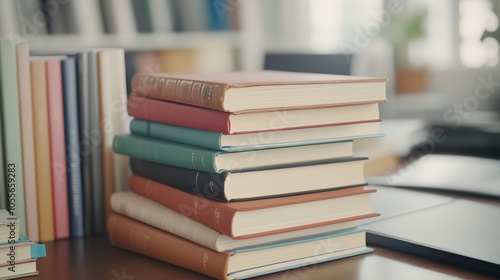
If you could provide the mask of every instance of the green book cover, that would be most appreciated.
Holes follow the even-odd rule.
[[[8,195],[7,209],[14,209],[15,214],[20,221],[20,233],[26,236],[26,222],[24,196],[23,165],[22,160],[22,148],[20,119],[19,98],[17,73],[16,50],[16,45],[15,41],[8,39],[0,39],[0,93],[1,97],[4,144],[4,164]]]
[[[121,154],[135,158],[165,164],[202,171],[217,173],[222,171],[216,170],[215,157],[222,152],[207,149],[173,142],[132,135],[118,135],[114,137],[113,146],[115,152]]]
[[[222,151],[226,149],[220,146],[220,140],[221,134],[217,132],[207,131],[172,125],[158,123],[137,119],[133,119],[130,123],[130,129],[133,134],[162,139],[175,142],[184,143],[213,150],[218,150]]]

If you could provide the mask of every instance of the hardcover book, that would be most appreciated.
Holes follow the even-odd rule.
[[[213,150],[226,151],[233,152],[296,146],[347,141],[363,138],[380,137],[379,130],[379,122],[372,122],[342,125],[274,131],[250,133],[230,135],[209,131],[136,119],[133,119],[130,124],[130,129],[133,135],[139,135],[192,145],[207,148]]]
[[[25,261],[42,257],[46,256],[45,244],[36,244],[31,240],[25,236],[21,235],[18,240],[14,243],[0,243],[0,265],[5,265],[9,263],[14,251],[16,263],[20,261]]]
[[[70,57],[62,61],[63,86],[64,100],[64,110],[65,132],[67,148],[66,147],[68,190],[68,199],[70,223],[70,232],[72,237],[83,237],[85,232],[84,227],[83,185],[82,184],[81,159],[80,140],[79,134],[80,128],[78,121],[78,99],[77,68],[76,57]]]
[[[21,220],[20,225],[21,234],[26,234],[26,223],[24,181],[24,173],[22,149],[21,126],[19,99],[18,77],[17,72],[16,47],[17,42],[10,39],[0,39],[0,92],[2,120],[4,143],[4,165],[7,184],[8,202],[15,204],[13,209],[17,217]]]
[[[82,181],[84,209],[84,223],[85,235],[89,236],[93,234],[93,203],[92,170],[92,163],[90,155],[93,147],[90,136],[87,132],[91,131],[90,118],[90,90],[89,81],[90,77],[89,62],[89,52],[82,52],[78,54],[78,105],[79,135],[81,143],[81,150],[85,149],[86,153],[81,153],[81,163]]]
[[[294,239],[270,244],[236,250],[228,252],[217,252],[172,234],[116,214],[113,214],[108,220],[107,226],[112,245],[129,250],[182,267],[186,268],[217,279],[245,279],[284,270],[356,255],[373,251],[365,246],[365,232],[359,229],[350,229],[303,238]]]
[[[361,158],[345,158],[319,163],[298,166],[292,165],[287,165],[277,168],[256,170],[243,172],[234,172],[212,173],[177,167],[132,158],[130,162],[133,173],[137,175],[178,189],[187,192],[225,202],[301,194],[362,185],[366,184],[363,174],[363,167],[365,160]]]
[[[169,124],[216,132],[227,134],[235,134],[264,131],[269,131],[337,125],[373,121],[379,121],[379,112],[377,103],[343,106],[328,107],[308,109],[284,110],[261,112],[252,112],[241,114],[237,114],[226,112],[222,112],[199,107],[131,95],[128,99],[128,113],[135,118]]]
[[[105,219],[111,214],[111,208],[109,203],[111,195],[114,191],[123,189],[126,184],[125,180],[128,176],[128,163],[125,157],[113,153],[113,135],[127,133],[129,130],[128,117],[125,110],[127,93],[126,92],[125,76],[124,53],[123,49],[102,49],[98,52],[99,86],[99,94],[101,110],[101,118],[100,125],[102,140],[102,157],[104,196],[104,201]]]
[[[133,175],[129,180],[129,188],[134,192],[181,213],[192,219],[196,220],[219,232],[235,239],[240,238],[249,238],[281,233],[343,222],[350,220],[377,216],[370,207],[370,198],[375,189],[366,189],[362,186],[315,193],[266,199],[227,203],[215,201],[199,196],[187,193],[176,189],[138,176]]]
[[[204,73],[184,73],[180,74],[166,73],[158,73],[152,74],[140,73],[135,75],[132,82],[133,92],[140,96],[160,99],[207,108],[220,111],[237,112],[255,110],[272,110],[286,108],[305,108],[366,103],[371,102],[382,102],[386,100],[385,92],[386,78],[372,78],[349,76],[275,71],[257,71],[255,72]]]
[[[54,240],[54,220],[53,207],[51,166],[50,155],[50,144],[48,110],[46,68],[45,61],[33,58],[31,58],[30,67],[31,72],[32,98],[34,104],[38,106],[33,106],[35,146],[36,171],[37,187],[38,216],[39,226],[39,238],[40,242],[48,242]]]
[[[56,239],[69,238],[68,192],[66,154],[66,147],[64,123],[63,92],[61,62],[61,58],[53,58],[47,57],[46,63],[47,91],[47,99],[49,118],[50,159],[51,164],[53,204],[54,216],[54,231]]]
[[[354,219],[350,221],[282,233],[259,237],[244,239],[234,239],[218,232],[201,223],[191,219],[178,212],[137,194],[129,192],[119,192],[113,194],[111,200],[112,207],[115,212],[173,234],[216,251],[221,252],[242,248],[261,245],[298,238],[302,238],[355,227],[359,225],[359,220]]]
[[[19,42],[16,46],[19,98],[21,125],[24,175],[26,216],[27,234],[33,241],[37,242],[39,237],[37,190],[36,166],[34,136],[33,113],[33,105],[31,93],[29,47],[28,42]],[[5,192],[0,195],[1,200]],[[1,179],[5,177],[0,174]],[[0,203],[0,207],[7,208],[3,207]]]
[[[264,149],[231,153],[230,152],[216,151],[194,146],[179,143],[133,135],[116,135],[113,144],[115,152],[124,155],[150,161],[207,172],[219,173],[225,171],[242,171],[277,167],[285,165],[295,165],[314,163],[352,155],[352,149],[349,142],[332,143],[272,149]]]

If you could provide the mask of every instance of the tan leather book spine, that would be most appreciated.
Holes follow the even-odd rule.
[[[112,245],[169,263],[184,268],[218,279],[227,279],[227,275],[228,261],[231,254],[224,252],[217,252],[192,242],[170,233],[136,221],[117,214],[112,214],[109,218],[107,224],[107,230]]]
[[[133,92],[140,96],[166,100],[186,104],[222,111],[225,111],[223,104],[225,93],[229,85],[222,83],[215,83],[203,81],[184,80],[165,76],[153,76],[146,74],[138,74],[133,77],[132,84]]]
[[[33,108],[34,133],[35,143],[36,177],[37,181],[38,212],[39,230],[39,242],[48,242],[54,240],[54,217],[53,212],[52,189],[50,146],[49,138],[47,92],[46,73],[45,61],[41,60],[32,60],[30,65],[31,69],[32,95],[33,104],[37,104]]]

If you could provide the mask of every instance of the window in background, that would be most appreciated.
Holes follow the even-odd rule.
[[[492,67],[499,64],[499,43],[495,38],[487,37],[482,40],[482,36],[485,31],[493,32],[499,28],[499,18],[493,11],[493,6],[491,1],[485,0],[461,0],[459,4],[459,32],[461,41],[459,49],[460,55],[460,59],[464,66],[474,68],[486,66]]]
[[[366,46],[372,40],[379,36],[383,27],[380,23],[380,14],[383,9],[383,0],[345,0],[341,1],[321,0],[309,0],[310,7],[311,43],[313,50],[319,51],[342,52],[350,49],[355,52],[359,48]]]

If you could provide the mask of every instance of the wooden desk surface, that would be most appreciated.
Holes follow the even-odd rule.
[[[181,280],[188,279],[199,280],[211,278],[146,257],[111,246],[105,235],[91,238],[63,240],[46,244],[48,257],[39,259],[37,264],[40,274],[35,277],[28,277],[22,279],[48,279],[52,280],[65,279],[93,279],[117,280],[168,279]],[[283,280],[350,279],[382,279],[386,280],[395,279],[416,279],[420,280],[447,279],[473,279],[478,280],[494,278],[469,270],[382,248],[375,247],[374,253],[349,258],[254,278],[256,280],[264,280],[279,279]]]

